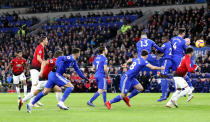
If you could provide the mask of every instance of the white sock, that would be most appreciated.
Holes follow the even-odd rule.
[[[177,96],[182,92],[180,90],[176,90],[173,94],[171,98],[171,100],[177,100]]]
[[[20,92],[20,88],[18,87],[16,87],[16,91],[18,95],[18,97],[21,97]]]
[[[37,86],[32,85],[31,90],[30,92],[33,93],[37,88]]]
[[[24,85],[24,96],[28,95],[27,94],[27,85]]]
[[[62,97],[62,92],[56,92],[56,97],[58,102],[61,101]]]
[[[29,100],[29,99],[33,100],[30,98],[33,98],[34,94],[32,93],[30,93],[26,95],[23,99],[23,103]]]
[[[190,87],[186,87],[188,88],[184,88],[186,89],[182,91],[181,92],[177,97],[177,99],[178,99],[183,96],[190,92],[191,92],[191,91]]]

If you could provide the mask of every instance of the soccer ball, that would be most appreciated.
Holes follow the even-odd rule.
[[[195,47],[201,48],[205,46],[204,40],[197,40],[195,44],[197,46]]]

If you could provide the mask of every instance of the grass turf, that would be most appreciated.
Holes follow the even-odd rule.
[[[72,93],[65,103],[68,106],[70,106],[70,110],[66,111],[58,109],[56,105],[57,101],[55,96],[56,95],[52,93],[42,99],[41,101],[45,106],[38,108],[33,108],[32,113],[28,114],[26,111],[26,104],[24,104],[21,111],[18,111],[17,106],[17,94],[0,93],[0,122],[21,122],[26,121],[33,122],[54,122],[52,121],[61,122],[109,122],[113,121],[130,122],[210,122],[210,94],[194,94],[195,98],[189,103],[185,103],[187,98],[183,97],[178,102],[180,108],[166,108],[164,107],[167,101],[160,102],[156,102],[160,95],[161,94],[152,94],[150,93],[140,94],[135,97],[130,101],[132,107],[127,107],[123,101],[113,104],[111,110],[106,109],[103,103],[102,96],[101,96],[93,103],[97,106],[95,108],[87,106],[86,102],[92,97],[93,93]],[[119,94],[108,93],[108,100],[113,98]]]

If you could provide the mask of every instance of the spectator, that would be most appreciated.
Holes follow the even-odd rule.
[[[155,78],[153,78],[151,79],[150,88],[150,92],[155,93],[155,92],[159,92],[158,84]]]

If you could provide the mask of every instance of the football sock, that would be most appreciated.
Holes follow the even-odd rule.
[[[110,104],[118,102],[121,100],[122,100],[122,96],[120,95],[119,95],[114,98],[115,99],[110,100]]]
[[[187,76],[184,77],[190,88],[191,86],[192,88],[192,84],[189,77]]]
[[[101,93],[96,92],[92,98],[90,100],[91,104],[100,94]],[[103,96],[104,96],[104,95],[103,94]]]
[[[27,94],[27,85],[24,85],[24,96],[28,95]]]
[[[102,92],[103,96],[104,103],[106,103],[106,102],[107,97],[106,96],[107,93],[108,92],[104,91]]]
[[[56,92],[56,97],[58,102],[61,101],[62,97],[62,92]]]
[[[63,103],[70,94],[73,90],[75,88],[71,87],[67,87],[66,90],[65,90],[61,100]]]
[[[187,93],[191,91],[190,87],[189,87],[185,88],[185,89],[181,91],[179,95],[177,95],[177,99],[178,99],[183,96],[187,94]]]
[[[37,102],[44,96],[45,96],[44,92],[43,91],[41,92],[33,99],[32,104],[33,105]]]
[[[168,83],[166,79],[164,78],[165,79],[161,79],[161,86],[162,94],[162,98],[165,98],[167,93],[168,85]]]
[[[16,91],[18,95],[19,98],[21,98],[20,92],[20,88],[18,87],[16,87]]]
[[[26,95],[23,99],[23,103],[27,101],[32,98],[33,98],[34,94],[32,93],[30,93]],[[31,100],[31,102],[32,102],[32,101]]]
[[[140,93],[141,92],[136,89],[133,89],[133,90],[128,97],[130,99]]]

